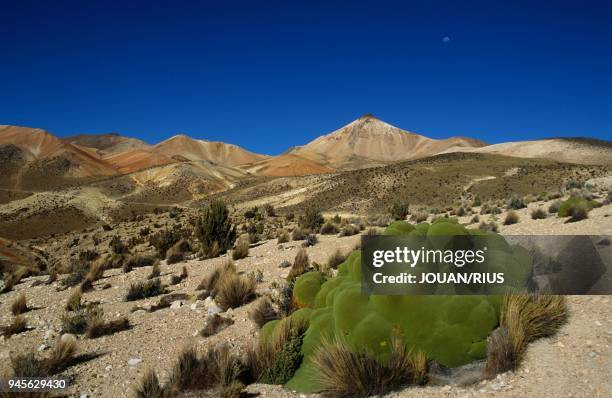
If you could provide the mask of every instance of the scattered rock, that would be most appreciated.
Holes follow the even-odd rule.
[[[135,366],[139,364],[144,361],[140,358],[132,358],[128,360],[128,365],[131,366]]]
[[[179,300],[172,302],[172,304],[170,306],[171,309],[177,309],[181,307],[183,303]]]
[[[291,263],[288,260],[284,260],[279,264],[279,268],[286,268],[291,267]]]
[[[67,343],[76,342],[77,339],[75,335],[69,333],[65,333],[60,337],[60,341],[64,343]]]

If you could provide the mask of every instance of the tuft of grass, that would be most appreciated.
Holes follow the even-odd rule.
[[[549,214],[555,214],[558,212],[561,205],[561,201],[559,200],[554,200],[549,206],[548,210]]]
[[[504,225],[510,225],[515,224],[519,222],[519,216],[515,211],[511,210],[506,214],[506,216],[504,220]]]
[[[237,308],[251,301],[255,298],[255,283],[254,279],[248,276],[240,275],[234,272],[226,272],[221,276],[216,284],[214,291],[215,302],[223,309],[226,310],[230,308]]]
[[[19,334],[27,330],[27,322],[24,316],[19,315],[14,318],[12,323],[8,326],[2,327],[0,329],[0,335],[7,337],[5,338],[10,338],[12,335]]]
[[[249,312],[249,318],[260,328],[268,322],[272,320],[279,319],[279,315],[274,308],[269,298],[265,297],[257,301],[253,307]]]
[[[421,211],[417,211],[412,214],[411,219],[417,223],[419,223],[423,222],[427,220],[429,216],[429,214],[428,212],[424,210],[419,210]]]
[[[139,385],[135,390],[135,398],[165,398],[165,394],[164,390],[161,386],[158,378],[156,374],[152,369],[148,369],[145,373]]]
[[[213,296],[216,289],[217,283],[225,273],[236,273],[236,269],[235,266],[231,260],[227,260],[223,265],[217,267],[211,272],[204,277],[196,289],[197,290],[208,290]]]
[[[347,254],[343,254],[341,250],[337,249],[333,254],[331,254],[327,260],[327,264],[328,268],[334,269],[336,268],[345,261],[348,256]]]
[[[293,241],[297,241],[304,240],[310,232],[309,230],[301,228],[295,228],[292,232],[291,238]]]
[[[84,306],[79,306],[76,310],[70,311],[66,311],[66,313],[61,316],[62,333],[81,334],[85,332],[89,323],[93,320],[102,317],[103,311],[99,305],[91,303]]]
[[[163,389],[171,396],[177,396],[180,392],[187,391],[212,391],[218,394],[214,396],[221,396],[221,393],[229,388],[234,389],[239,385],[239,378],[241,374],[242,367],[238,359],[231,355],[227,346],[209,348],[201,357],[194,348],[188,348],[181,352],[173,368],[167,384]]]
[[[138,268],[152,265],[156,262],[156,258],[152,256],[136,255],[131,256],[127,257],[123,264],[123,271],[126,273],[130,272],[134,268]]]
[[[131,284],[126,295],[126,301],[132,301],[146,298],[155,296],[161,294],[165,293],[165,287],[161,283],[159,278],[152,279]]]
[[[292,266],[288,275],[287,280],[291,281],[306,272],[310,264],[308,256],[306,250],[302,248],[297,253]]]
[[[76,352],[76,341],[69,339],[59,339],[55,346],[50,353],[48,357],[44,358],[38,358],[32,353],[28,353],[16,356],[11,358],[11,363],[16,377],[49,377],[61,372],[70,366]]]
[[[496,232],[498,232],[498,228],[497,224],[493,221],[489,221],[489,222],[482,221],[479,225],[479,227],[478,228],[483,231]]]
[[[82,292],[80,287],[76,287],[72,292],[68,298],[65,308],[68,311],[76,311],[80,309],[81,307]]]
[[[255,380],[259,382],[270,384],[284,384],[292,377],[302,361],[303,357],[301,350],[303,337],[309,324],[308,320],[301,318],[296,319],[290,318],[283,318],[276,326],[272,335],[266,339],[260,338],[258,342],[247,351],[247,362]]]
[[[548,295],[544,296],[516,295],[509,295],[504,297],[502,304],[500,318],[500,331],[490,335],[487,362],[485,372],[489,377],[499,373],[516,369],[524,356],[528,344],[536,339],[554,335],[562,325],[566,323],[568,318],[568,311],[564,296]]]
[[[356,225],[352,224],[350,224],[343,227],[338,235],[339,237],[352,236],[357,234],[361,232],[360,227]]]
[[[156,260],[153,264],[152,269],[150,273],[146,278],[151,280],[157,278],[161,275],[161,269],[159,260]]]
[[[233,260],[237,260],[242,259],[247,257],[249,253],[250,244],[248,239],[243,237],[242,237],[237,240],[237,241],[233,250],[232,251],[232,258]]]
[[[27,301],[26,297],[24,293],[21,293],[16,300],[12,303],[11,308],[11,310],[12,314],[16,316],[24,313],[28,311],[29,311],[29,309],[27,305]]]
[[[558,212],[558,217],[570,217],[566,222],[573,222],[582,220],[588,218],[588,213],[594,206],[588,201],[584,199],[576,198],[571,198],[561,203]]]
[[[475,214],[477,215],[474,215],[470,221],[471,224],[479,223],[480,219],[479,215]]]
[[[214,335],[218,333],[229,326],[233,325],[234,321],[230,318],[226,318],[218,314],[213,314],[206,317],[204,328],[200,332],[200,336],[205,337],[209,337]]]
[[[87,328],[85,333],[88,338],[97,338],[103,336],[111,335],[121,331],[127,330],[131,327],[128,318],[124,317],[114,320],[107,322],[103,321],[102,317],[95,317],[97,318],[90,319],[87,325]]]
[[[181,274],[177,275],[172,275],[171,278],[170,283],[171,285],[175,285],[180,283],[188,277],[188,272],[186,266],[183,266],[182,269]]]
[[[289,233],[285,230],[284,229],[280,231],[277,236],[277,243],[279,244],[288,242],[290,239]]]
[[[531,212],[531,218],[535,220],[540,219],[544,219],[547,217],[547,213],[546,212],[543,208],[539,207],[538,207]]]
[[[400,340],[393,340],[391,344],[391,351],[389,359],[383,363],[368,353],[356,353],[350,350],[347,343],[342,340],[333,341],[325,339],[314,355],[314,364],[318,370],[316,376],[323,387],[321,392],[324,397],[367,397],[373,395],[382,395],[407,385],[424,385],[427,368],[427,358],[423,353],[410,351]]]

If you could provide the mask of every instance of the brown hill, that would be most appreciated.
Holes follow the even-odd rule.
[[[18,157],[24,160],[22,164],[24,175],[33,178],[39,177],[43,179],[47,175],[71,177],[75,178],[97,176],[113,175],[118,172],[113,166],[98,157],[89,150],[80,147],[64,141],[43,130],[24,127],[1,125],[0,130],[0,145],[12,145],[23,151]]]
[[[83,147],[93,148],[97,150],[101,157],[105,157],[137,149],[143,149],[150,148],[150,145],[141,140],[122,136],[117,133],[111,133],[107,134],[82,134],[64,138],[63,141]]]
[[[371,115],[366,115],[327,135],[321,136],[306,145],[292,149],[292,153],[301,155],[312,153],[320,155],[330,167],[343,169],[369,166],[373,163],[388,162],[421,158],[434,155],[452,147],[480,147],[486,144],[481,141],[469,138],[457,137],[441,140],[432,139],[397,128],[382,121]]]
[[[235,145],[218,142],[214,142],[202,140],[196,140],[184,135],[177,135],[154,146],[153,151],[158,154],[171,158],[179,156],[192,161],[199,161],[206,160],[224,166],[236,166],[250,163],[254,163],[268,158],[268,156],[253,153]]]

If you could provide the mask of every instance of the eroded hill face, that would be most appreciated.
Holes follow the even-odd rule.
[[[108,134],[81,134],[63,139],[63,141],[83,147],[96,149],[100,157],[106,157],[133,150],[150,148],[150,145],[141,140],[122,136],[116,133],[112,133]]]

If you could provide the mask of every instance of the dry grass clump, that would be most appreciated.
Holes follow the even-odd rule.
[[[27,322],[24,316],[19,315],[14,318],[12,323],[8,326],[0,327],[0,335],[5,336],[6,338],[10,338],[13,335],[21,333],[27,330]]]
[[[122,266],[125,273],[131,272],[133,268],[138,268],[153,265],[157,261],[155,257],[151,256],[141,255],[134,255],[127,257]]]
[[[429,213],[427,211],[423,210],[421,210],[414,212],[411,216],[411,220],[415,221],[416,223],[420,223],[426,221],[428,218],[429,217]],[[463,209],[462,206],[461,209]]]
[[[326,235],[337,234],[339,231],[338,227],[335,224],[328,220],[323,225],[320,230],[320,233]]]
[[[541,296],[519,295],[510,295],[503,298],[500,319],[500,328],[489,337],[488,346],[488,357],[485,371],[488,376],[493,376],[499,373],[516,369],[524,356],[528,344],[536,339],[554,335],[557,331],[568,319],[568,311],[564,297],[551,295]]]
[[[170,283],[171,285],[175,285],[180,283],[188,277],[188,272],[186,266],[183,266],[182,269],[181,273],[178,275],[172,275]]]
[[[194,348],[189,348],[180,353],[166,385],[161,386],[157,377],[153,371],[148,371],[135,391],[135,396],[142,398],[163,398],[181,396],[187,392],[205,392],[207,396],[212,396],[222,398],[238,398],[244,386],[241,380],[243,370],[243,366],[237,358],[231,355],[227,346],[209,348],[204,354],[199,355]]]
[[[159,278],[143,281],[131,284],[126,295],[126,301],[132,301],[146,298],[155,296],[161,294],[165,293],[165,287],[161,283]]]
[[[16,300],[12,303],[11,308],[11,310],[12,314],[16,316],[24,313],[28,311],[29,311],[29,309],[27,305],[27,301],[26,297],[24,293],[21,293]]]
[[[346,342],[339,340],[333,341],[325,340],[315,354],[313,361],[318,370],[317,375],[318,381],[323,387],[321,394],[326,397],[367,397],[373,395],[381,395],[407,385],[424,385],[427,368],[427,359],[424,353],[410,351],[399,339],[391,342],[391,351],[389,360],[383,363],[367,353],[355,353],[350,350]]]
[[[247,257],[249,253],[250,243],[248,238],[242,237],[240,238],[239,238],[235,245],[234,249],[232,251],[232,258],[233,260],[237,260],[242,259]]]
[[[349,225],[344,226],[340,231],[338,235],[339,237],[352,236],[357,234],[361,232],[361,230],[359,226],[353,224],[349,224]]]
[[[100,319],[103,315],[103,311],[101,307],[95,303],[89,303],[86,305],[82,305],[79,303],[75,309],[66,311],[61,317],[62,333],[81,334],[85,332],[90,322],[96,319]]]
[[[302,228],[295,228],[292,232],[291,239],[294,241],[298,241],[303,240],[307,237],[310,232],[309,230]]]
[[[483,231],[496,232],[498,232],[498,227],[496,222],[492,221],[487,222],[483,221],[479,224],[478,228]]]
[[[196,289],[197,290],[205,290],[209,291],[213,296],[214,294],[217,283],[225,273],[236,273],[236,267],[230,259],[223,264],[217,267],[211,272],[204,277]]]
[[[279,315],[273,306],[269,298],[265,297],[257,301],[253,307],[249,312],[249,318],[260,328],[268,322],[272,320],[279,319]]]
[[[171,248],[166,251],[166,256],[167,264],[174,264],[183,261],[185,258],[185,253],[191,251],[191,247],[188,242],[184,239],[180,239],[179,241],[174,244]]]
[[[131,327],[128,318],[124,317],[114,320],[106,322],[103,320],[102,315],[89,320],[85,334],[89,338],[95,338],[103,336],[111,335],[121,331],[127,330]]]
[[[81,306],[82,292],[80,287],[76,287],[72,292],[68,298],[65,308],[68,311],[77,311]]]
[[[560,200],[556,200],[550,204],[548,210],[549,214],[555,214],[558,212],[561,205],[561,201]]]
[[[255,291],[256,283],[254,279],[249,276],[239,275],[234,272],[227,272],[222,274],[215,286],[214,290],[215,294],[214,295],[215,301],[222,309],[226,310],[230,308],[237,308],[253,300],[256,296]]]
[[[292,266],[288,275],[287,280],[291,281],[306,272],[310,264],[309,258],[306,250],[302,248],[297,253]]]
[[[327,262],[327,267],[330,268],[334,269],[336,268],[346,260],[348,256],[348,254],[343,254],[341,250],[339,249],[338,249],[328,257]]]
[[[277,243],[279,244],[289,242],[290,238],[289,233],[285,230],[283,229],[278,233],[277,238]]]
[[[76,341],[72,339],[59,339],[49,356],[44,358],[37,358],[34,353],[29,353],[16,356],[11,358],[11,363],[16,377],[48,377],[61,372],[70,366],[76,352]]]
[[[547,216],[546,211],[543,209],[539,207],[538,207],[531,212],[531,218],[535,220],[538,219],[545,219]]]
[[[222,316],[218,314],[213,314],[206,317],[205,322],[205,327],[199,332],[200,336],[205,337],[209,337],[214,335],[218,333],[229,326],[234,325],[234,320]]]
[[[309,324],[309,320],[302,318],[283,318],[276,326],[272,335],[267,339],[260,338],[258,342],[247,352],[247,361],[253,377],[255,381],[268,384],[284,384],[292,377],[302,361],[303,356],[301,352],[302,341]]]
[[[153,264],[152,269],[150,273],[146,278],[151,280],[157,278],[161,275],[161,269],[159,260],[156,260]]]
[[[511,210],[506,214],[506,216],[504,220],[504,225],[510,225],[515,224],[519,222],[519,216],[515,211]]]

